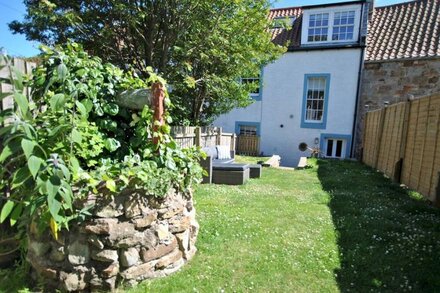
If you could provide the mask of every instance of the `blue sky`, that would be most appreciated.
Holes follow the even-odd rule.
[[[15,35],[10,32],[7,24],[14,20],[22,20],[25,13],[25,7],[21,0],[0,0],[0,48],[5,48],[8,54],[16,56],[24,56],[28,57],[38,54],[38,43],[27,41],[23,35]],[[276,8],[282,7],[297,6],[320,4],[325,3],[344,2],[348,0],[333,0],[329,1],[323,0],[278,0],[272,6]],[[376,6],[381,6],[404,2],[404,0],[376,0]]]

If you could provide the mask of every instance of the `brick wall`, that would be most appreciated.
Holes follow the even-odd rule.
[[[372,110],[379,109],[384,107],[384,102],[388,101],[389,105],[408,100],[411,96],[418,97],[440,92],[440,58],[430,58],[394,61],[368,62],[365,63],[362,81],[361,94],[359,105],[356,131],[355,152],[356,158],[360,158],[360,151],[362,147],[362,142],[365,113]]]

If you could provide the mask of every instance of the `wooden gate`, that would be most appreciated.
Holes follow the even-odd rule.
[[[237,144],[236,153],[242,155],[254,156],[258,156],[260,152],[259,150],[260,148],[260,137],[258,136],[244,135],[240,135],[238,136],[237,137]]]

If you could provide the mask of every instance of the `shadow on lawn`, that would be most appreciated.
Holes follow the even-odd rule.
[[[335,277],[342,292],[390,291],[395,292],[409,291],[426,292],[440,292],[440,210],[429,206],[425,201],[415,198],[413,193],[392,183],[381,174],[357,162],[318,160],[318,176],[324,190],[330,194],[330,200],[329,204],[335,228],[337,232],[340,257],[340,269],[335,270]]]

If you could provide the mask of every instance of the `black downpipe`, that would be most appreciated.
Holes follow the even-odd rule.
[[[352,138],[350,154],[350,158],[354,157],[353,156],[355,144],[356,134],[356,128],[359,105],[358,105],[360,98],[360,87],[362,75],[363,66],[363,62],[366,44],[366,38],[362,47],[361,45],[361,53],[359,63],[358,79],[357,84],[357,91],[355,105],[354,118],[352,130]],[[364,17],[364,10],[365,4],[363,4],[361,10],[361,15],[360,19],[361,23],[359,27],[359,42],[362,46],[362,37],[361,35]],[[368,19],[367,21],[367,30],[368,28]]]

